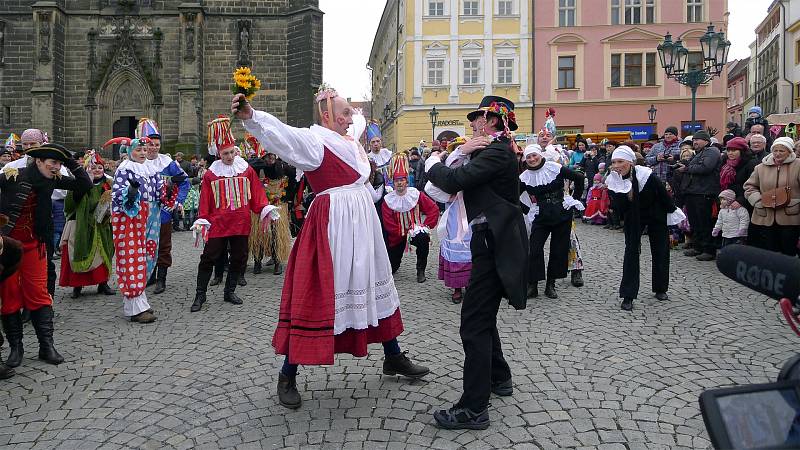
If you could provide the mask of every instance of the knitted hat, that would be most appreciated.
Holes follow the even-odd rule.
[[[788,150],[793,151],[794,147],[794,142],[791,138],[787,137],[780,137],[776,139],[775,140],[771,146],[771,150],[775,148],[777,145],[781,145],[786,147]]]
[[[211,155],[217,155],[219,151],[234,147],[236,146],[236,142],[231,130],[230,118],[225,116],[219,116],[218,118],[213,120],[207,124],[208,131],[207,135],[208,145],[208,153]]]
[[[678,131],[677,127],[673,126],[670,126],[665,129],[665,133],[669,132],[670,133],[677,136],[678,135]]]
[[[748,114],[753,113],[755,113],[759,115],[757,116],[762,116],[762,108],[759,106],[754,106],[749,109]]]
[[[740,137],[735,137],[727,141],[726,148],[731,149],[737,149],[743,151],[747,150],[748,146],[747,142],[744,138]]]
[[[543,156],[543,152],[541,146],[537,144],[530,144],[524,149],[523,153],[523,157],[527,158],[528,155],[535,153],[540,154],[538,155]]]
[[[735,201],[736,197],[736,195],[733,190],[727,189],[725,190],[724,190],[719,194],[719,198],[725,199],[729,201],[730,202]]]
[[[635,164],[636,162],[636,155],[634,151],[629,147],[624,145],[616,148],[612,155],[612,161],[616,159],[620,159],[628,161]]]
[[[135,132],[135,138],[140,138],[144,137],[160,139],[161,137],[157,126],[154,120],[144,117],[139,120]]]
[[[32,129],[27,129],[22,133],[21,138],[22,141],[26,141],[30,142],[33,141],[41,143],[45,143],[49,142],[46,133],[39,129],[30,128]],[[19,142],[20,138],[17,138]]]
[[[594,175],[593,180],[595,183],[600,182],[602,182],[603,178],[601,174],[600,175],[599,173]]]

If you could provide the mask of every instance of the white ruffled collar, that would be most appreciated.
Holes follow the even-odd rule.
[[[222,178],[229,177],[234,177],[239,175],[246,171],[249,166],[245,160],[239,156],[235,156],[232,164],[228,165],[224,164],[221,159],[214,161],[208,169],[218,177]]]
[[[562,166],[560,164],[547,160],[541,168],[534,170],[527,169],[519,176],[520,180],[531,187],[535,187],[548,184],[554,181],[559,174]]]
[[[116,173],[124,172],[130,172],[143,177],[148,178],[160,173],[161,171],[155,164],[139,163],[127,158],[118,167]]]
[[[394,211],[401,213],[409,211],[417,205],[420,195],[420,191],[413,187],[409,187],[405,195],[398,195],[396,190],[391,192],[384,197],[384,200],[388,207]]]
[[[632,183],[630,179],[631,178],[625,179],[616,172],[612,170],[607,178],[606,183],[607,187],[612,191],[618,193],[628,193],[632,188]],[[639,190],[641,192],[652,172],[651,168],[643,166],[635,166],[635,172],[638,184]]]
[[[144,164],[153,166],[157,169],[157,173],[163,171],[172,161],[171,155],[165,154],[158,154],[157,158],[151,160],[147,159]]]
[[[360,176],[359,182],[363,182],[367,180],[371,171],[369,161],[363,148],[358,142],[350,137],[345,137],[339,134],[334,131],[318,125],[313,125],[310,129],[322,142],[324,146],[352,168],[357,171]]]
[[[392,157],[392,152],[386,148],[382,148],[377,154],[371,151],[368,153],[368,158],[374,161],[377,166],[380,167],[387,164],[391,161]]]

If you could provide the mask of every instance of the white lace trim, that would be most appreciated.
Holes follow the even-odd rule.
[[[246,171],[249,166],[245,160],[239,156],[235,156],[232,165],[226,165],[220,160],[214,161],[208,169],[217,176],[222,178],[239,176],[241,174]]]
[[[533,187],[546,185],[554,181],[559,174],[562,166],[560,164],[550,161],[546,161],[542,167],[536,170],[526,169],[518,178],[526,184]]]
[[[392,152],[386,148],[382,148],[377,154],[371,151],[369,152],[368,157],[371,160],[379,167],[383,166],[387,164],[391,161],[392,156]]]
[[[617,193],[626,193],[630,192],[632,185],[630,178],[624,179],[616,171],[612,171],[607,178],[606,183],[609,189]],[[652,173],[652,169],[642,166],[635,166],[635,170],[640,192],[644,187],[649,177]]]
[[[389,208],[397,212],[403,213],[409,211],[415,207],[419,201],[420,191],[412,187],[408,187],[406,195],[398,195],[396,191],[391,192],[384,197],[384,200]]]
[[[147,300],[146,293],[143,293],[137,296],[130,298],[124,296],[123,305],[123,314],[127,317],[131,317],[139,314],[150,309],[150,306]]]
[[[574,207],[579,211],[585,210],[585,206],[578,200],[569,195],[565,195],[564,199],[562,203],[562,207],[566,210],[568,210]]]
[[[148,159],[143,164],[153,166],[157,169],[157,173],[159,173],[165,169],[172,161],[172,158],[167,154],[158,154],[156,158],[152,160]]]
[[[123,171],[131,172],[137,175],[147,178],[151,177],[161,172],[162,169],[158,169],[158,166],[154,164],[140,163],[134,162],[133,160],[127,159],[122,162],[118,167],[116,173]]]

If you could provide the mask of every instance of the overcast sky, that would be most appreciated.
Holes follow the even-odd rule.
[[[370,73],[366,67],[372,45],[385,3],[385,0],[319,0],[320,8],[324,13],[324,61],[323,76],[325,81],[333,86],[343,95],[357,100],[369,97],[370,87]],[[728,0],[730,13],[728,38],[732,43],[729,59],[741,59],[749,56],[749,45],[755,38],[754,28],[764,18],[771,0]]]

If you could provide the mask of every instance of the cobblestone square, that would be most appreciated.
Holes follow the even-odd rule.
[[[301,367],[298,382],[304,401],[302,408],[292,412],[278,405],[274,392],[281,359],[275,356],[270,344],[278,310],[282,279],[267,270],[261,275],[247,274],[248,286],[236,290],[246,303],[238,307],[222,302],[222,285],[210,288],[208,301],[201,313],[189,313],[200,250],[193,247],[190,233],[176,233],[173,242],[175,266],[170,270],[166,294],[148,296],[159,318],[153,325],[128,323],[121,314],[121,298],[92,295],[70,300],[68,291],[59,287],[56,298],[56,346],[67,362],[55,367],[38,361],[36,338],[29,324],[25,330],[25,357],[14,378],[0,382],[0,448],[299,448],[493,448],[540,449],[561,448],[643,449],[704,448],[710,446],[698,405],[698,393],[710,387],[772,381],[797,346],[775,303],[722,277],[713,263],[702,263],[672,251],[670,301],[659,302],[650,295],[649,246],[643,245],[642,288],[632,313],[621,312],[616,294],[621,274],[623,234],[581,224],[578,229],[584,250],[586,286],[577,290],[562,279],[557,285],[561,299],[532,298],[526,311],[515,311],[504,304],[498,317],[505,353],[514,373],[514,396],[492,398],[490,429],[480,432],[438,430],[430,413],[460,397],[462,352],[458,330],[459,309],[436,276],[437,247],[432,248],[426,284],[416,284],[412,252],[396,277],[406,329],[399,343],[415,361],[432,367],[426,380],[411,382],[381,375],[382,350],[377,344],[368,358],[339,357],[331,367]]]

